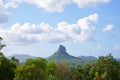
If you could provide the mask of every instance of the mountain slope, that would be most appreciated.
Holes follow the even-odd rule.
[[[93,63],[96,58],[94,59],[92,56],[83,58],[84,57],[75,57],[70,55],[66,52],[66,48],[62,45],[60,45],[58,49],[54,54],[47,58],[48,61],[53,61],[57,62],[64,61],[71,65],[72,66],[76,65],[77,64],[82,64],[83,65],[92,61]],[[87,59],[88,58],[90,59]]]
[[[62,45],[60,45],[58,49],[54,54],[47,58],[47,60],[52,61],[58,62],[63,61],[64,61],[73,66],[79,63],[82,63],[82,60],[76,57],[70,55],[66,52],[66,48]]]

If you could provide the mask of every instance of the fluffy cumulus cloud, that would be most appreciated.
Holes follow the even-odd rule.
[[[7,1],[2,1],[4,2],[4,6],[6,9],[9,8],[15,8],[19,6],[23,1],[24,3],[24,0],[9,0]]]
[[[26,2],[34,4],[41,8],[42,8],[50,12],[55,12],[53,11],[61,12],[63,10],[64,6],[70,3],[72,1],[70,0],[25,0]]]
[[[110,2],[110,0],[73,0],[73,2],[77,4],[80,8],[91,7],[96,7],[97,5]]]
[[[94,39],[93,35],[95,28],[94,23],[96,23],[98,19],[98,15],[96,14],[91,15],[89,16],[78,20],[77,23],[73,24],[68,24],[67,22],[63,22],[58,24],[58,29],[62,31],[62,33],[66,34],[67,35],[74,40],[82,41],[89,40],[93,40]]]
[[[27,3],[35,5],[40,8],[42,8],[49,12],[59,12],[63,11],[64,7],[69,4],[75,4],[79,6],[79,8],[92,7],[94,7],[100,4],[102,4],[110,2],[110,0],[11,0],[4,2],[5,4],[3,5],[7,8],[12,7],[12,8],[16,8],[19,4],[23,3]]]
[[[80,19],[75,23],[74,24],[70,24],[66,22],[62,22],[58,23],[57,27],[53,27],[48,24],[44,23],[42,23],[39,25],[27,23],[25,23],[22,25],[19,23],[17,23],[8,28],[1,28],[0,30],[0,34],[4,39],[7,42],[15,43],[17,44],[33,42],[47,42],[58,43],[68,41],[85,41],[94,40],[94,38],[95,24],[97,23],[98,19],[98,15],[96,14],[97,13],[90,15],[87,17]]]
[[[108,25],[101,30],[103,31],[106,32],[104,31],[109,31],[113,30],[114,26],[115,25]]]
[[[6,11],[4,6],[2,0],[0,0],[0,23],[3,23],[8,21],[9,13]]]
[[[49,12],[61,12],[63,10],[64,6],[72,2],[70,1],[72,0],[10,0],[3,5],[7,8],[11,7],[12,8],[16,8],[17,7],[22,3],[27,3],[35,5],[40,8],[42,8]]]

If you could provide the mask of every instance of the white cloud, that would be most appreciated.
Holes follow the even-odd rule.
[[[6,11],[4,6],[2,0],[0,0],[0,23],[3,23],[8,21],[9,13]]]
[[[46,10],[46,11],[53,12],[58,11],[56,12],[61,12],[63,10],[64,6],[70,3],[72,1],[70,0],[25,0],[26,2],[37,5],[37,6]]]
[[[4,5],[6,8],[12,7],[10,8],[15,8],[21,4],[22,3],[27,3],[35,5],[40,8],[42,8],[49,12],[59,12],[63,11],[64,7],[69,4],[74,3],[79,6],[79,8],[94,7],[100,4],[102,4],[110,2],[110,0],[8,0],[10,1],[6,1]]]
[[[108,25],[101,30],[103,31],[109,31],[113,30],[114,26],[115,25]]]
[[[0,30],[0,34],[4,39],[7,42],[20,44],[21,43],[38,42],[47,42],[58,43],[71,40],[74,41],[86,41],[93,40],[94,38],[95,25],[98,19],[98,15],[96,13],[91,15],[90,15],[87,17],[80,19],[75,23],[74,24],[70,24],[66,22],[62,22],[58,23],[58,26],[56,28],[52,27],[48,24],[42,23],[39,25],[27,23],[25,23],[22,25],[18,23],[17,23],[6,29],[5,28],[1,28]]]
[[[15,8],[19,6],[23,1],[24,3],[24,0],[10,0],[4,4],[4,7],[7,8]]]
[[[5,4],[6,9],[7,8],[11,7],[12,8],[16,8],[17,7],[22,3],[26,3],[33,4],[40,8],[42,8],[49,12],[61,12],[63,10],[64,6],[65,6],[70,3],[71,3],[71,0],[10,0],[6,3]]]
[[[96,7],[97,5],[110,2],[110,0],[73,0],[73,2],[77,4],[79,7],[79,8],[92,7]]]
[[[78,22],[74,24],[68,24],[67,22],[63,22],[58,24],[58,29],[60,30],[74,40],[82,41],[89,40],[94,40],[94,36],[93,38],[94,35],[93,34],[95,29],[95,25],[93,25],[97,22],[98,18],[98,15],[96,14],[91,15],[89,16],[78,20]]]

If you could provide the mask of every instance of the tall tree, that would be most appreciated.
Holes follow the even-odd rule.
[[[57,73],[55,74],[57,74],[60,80],[71,80],[71,70],[69,66],[66,62],[62,61],[58,63],[57,66],[57,71],[56,69]]]
[[[27,59],[25,63],[25,65],[21,66],[20,66],[14,71],[16,72],[14,80],[45,80],[46,78],[46,63],[47,63],[45,59],[40,58],[36,58],[34,59]]]
[[[5,57],[1,51],[0,53],[0,80],[13,80],[15,72],[14,71],[15,67],[16,69],[16,64],[15,64],[10,60]],[[4,40],[0,37],[0,51],[5,45],[1,43],[2,40]]]
[[[59,78],[57,74],[55,73],[59,73],[57,71],[57,66],[55,62],[49,61],[51,62],[47,62],[46,70],[47,76],[46,74],[47,80],[59,80]]]
[[[117,60],[116,62],[116,58],[115,60],[111,54],[107,55],[109,56],[103,56],[99,57],[99,58],[96,64],[95,65],[95,69],[98,74],[100,79],[103,80],[120,80],[120,76],[119,78],[120,74],[119,75],[120,68],[120,64]]]
[[[6,46],[6,45],[1,43],[3,39],[4,38],[0,37],[0,54],[2,49],[2,48]]]

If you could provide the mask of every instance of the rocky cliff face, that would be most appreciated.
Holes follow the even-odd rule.
[[[64,60],[65,61],[72,59],[76,59],[76,57],[72,56],[67,53],[66,49],[63,45],[59,45],[59,47],[55,53],[49,57],[48,56],[48,60],[60,61]]]
[[[64,56],[68,56],[70,55],[66,52],[66,48],[62,45],[59,45],[59,46],[58,50],[52,55]]]
[[[59,45],[59,47],[57,51],[57,52],[64,53],[66,52],[66,48],[62,45]]]

